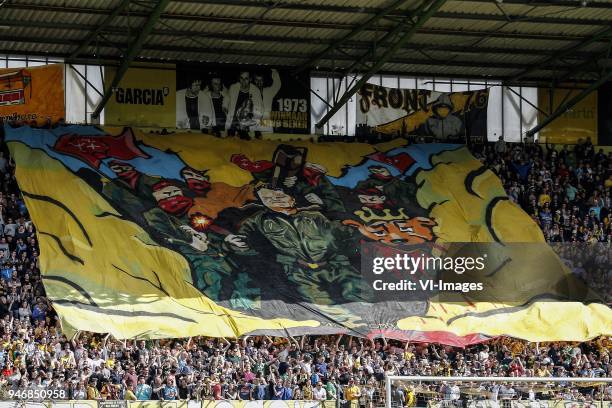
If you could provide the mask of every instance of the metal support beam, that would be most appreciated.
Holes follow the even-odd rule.
[[[557,107],[558,108],[565,104],[570,97],[572,93],[573,90],[570,89],[569,91],[568,89],[565,95]],[[553,102],[552,108],[554,109],[554,104]],[[554,102],[554,97],[553,100]]]
[[[550,116],[546,117],[543,121],[533,128],[526,132],[527,136],[532,136],[569,110],[579,102],[609,80],[612,79],[612,69],[607,74],[603,76],[597,81],[593,83],[577,95],[558,107]]]
[[[300,44],[304,43],[328,46],[334,45],[334,40],[322,38],[303,36],[290,36],[250,34],[244,35],[227,32],[220,32],[197,30],[155,29],[151,31],[152,35],[176,38],[177,37],[213,39],[228,40],[241,40],[252,41],[258,44],[265,42],[277,43]],[[422,50],[435,51],[446,51],[452,53],[470,53],[501,54],[506,55],[510,53],[539,56],[551,56],[555,54],[554,50],[546,50],[531,48],[524,48],[492,47],[480,46],[476,47],[464,45],[413,43],[403,45],[402,50],[418,51]],[[37,27],[43,28],[93,32],[100,27],[94,25],[77,23],[65,23],[54,21],[35,22]],[[128,42],[132,42],[132,36],[128,38],[125,27],[108,25],[97,31],[97,36],[112,44],[104,35],[111,34],[117,37],[122,36]],[[464,35],[489,37],[494,34],[490,32],[442,31],[423,29],[417,31],[421,34],[451,36]],[[343,41],[342,47],[335,46],[335,51],[342,52],[342,48],[363,50],[371,47],[371,42],[362,40]],[[8,19],[0,19],[0,26],[15,27],[23,26],[21,21]],[[583,60],[597,55],[593,52],[572,52],[572,57]],[[389,41],[377,41],[377,45],[383,47],[391,45]],[[571,37],[565,41],[583,41],[583,37]],[[76,52],[71,54],[71,58],[76,58]],[[519,37],[525,39],[535,39],[531,37],[526,38]],[[77,55],[84,54],[82,50]],[[364,31],[370,28],[363,27]]]
[[[254,25],[292,27],[316,29],[352,30],[354,25],[345,23],[283,20],[279,19],[243,18],[239,17],[200,15],[192,15],[173,13],[165,13],[161,16],[165,21],[174,22],[184,21],[193,22],[207,22],[242,25]],[[590,38],[585,36],[560,34],[539,34],[529,31],[500,32],[499,30],[482,30],[423,28],[418,31],[419,34],[446,35],[465,37],[479,37],[483,36],[497,38],[552,41],[580,41]],[[94,15],[107,15],[109,11],[105,9],[69,6],[54,6],[46,4],[19,4],[7,3],[3,5],[3,9],[9,9],[42,13],[55,12],[65,14]],[[375,31],[386,32],[390,29],[388,25],[373,25],[364,29],[369,32]],[[136,18],[146,18],[147,14],[140,11],[131,11],[130,16]],[[566,20],[553,22],[556,24],[571,24]],[[44,19],[46,15],[33,16],[31,18]],[[605,25],[606,20],[598,20],[598,25]],[[588,24],[585,20],[581,19],[579,25]],[[355,12],[355,7],[349,7],[351,11]],[[263,4],[250,1],[249,4]],[[313,6],[305,5],[311,11]],[[128,16],[124,11],[120,16]],[[288,4],[300,4],[298,3],[284,3]],[[320,5],[319,10],[324,6]]]
[[[612,9],[612,4],[603,2],[576,0],[544,0],[540,1],[528,0],[504,0],[503,4],[519,5],[543,7],[561,7],[574,8],[597,9],[601,9],[608,10]],[[490,0],[471,0],[469,1],[480,3],[490,3]],[[182,1],[189,1],[187,0],[179,0]]]
[[[71,53],[70,58],[74,58],[78,57],[81,53],[85,51],[91,42],[95,39],[97,35],[107,27],[108,27],[114,18],[125,10],[129,4],[131,0],[123,0],[111,13],[106,16],[100,25],[99,25],[87,35],[79,47],[75,51]]]
[[[523,101],[541,113],[546,116],[548,116],[548,113],[541,109],[525,98],[521,94],[517,92],[511,87],[506,87],[506,89],[507,89],[517,96],[521,100]]]
[[[540,66],[558,61],[558,60],[579,50],[602,38],[612,35],[612,27],[608,27],[608,28],[601,31],[589,38],[580,42],[577,44],[563,49],[557,52],[553,55],[527,69],[523,70],[517,74],[512,78],[512,81],[516,81],[533,72],[538,70]]]
[[[427,0],[423,0],[422,4],[408,16],[404,17],[404,19],[398,23],[394,29],[388,32],[378,41],[374,45],[371,50],[359,57],[348,67],[343,70],[342,77],[354,72],[355,68],[364,61],[372,59],[376,60],[375,56],[376,54],[376,45],[388,43],[394,36],[400,33],[403,29],[405,24],[409,21],[413,22],[413,18],[418,17],[423,11],[427,5]]]
[[[296,52],[273,51],[262,48],[242,48],[175,46],[171,46],[163,44],[147,44],[142,46],[142,51],[168,51],[193,54],[185,57],[195,60],[201,59],[203,54],[237,55],[247,57],[269,57],[279,59],[286,59],[292,61],[283,61],[277,65],[290,65],[294,67],[301,61],[308,58],[308,54]],[[469,60],[459,60],[433,61],[429,59],[410,57],[395,57],[391,56],[387,62],[395,64],[437,66],[467,68],[485,68],[514,70],[525,69],[531,66],[525,63],[509,62],[496,62],[488,60],[484,62]],[[343,69],[356,60],[361,58],[362,62],[377,63],[379,58],[371,55],[353,55],[343,52],[325,57],[321,65],[327,68],[335,62]],[[26,44],[46,44],[75,45],[75,40],[56,40],[52,38],[36,37],[6,36],[1,39],[22,46]],[[124,53],[120,48],[120,43],[100,44],[101,52],[106,55],[110,55],[110,51],[118,50],[115,56],[119,56]],[[566,66],[555,65],[542,65],[539,70],[546,71],[558,71]],[[22,50],[13,47],[10,53],[15,54],[21,53],[30,54],[27,50]],[[366,72],[369,67],[360,71]],[[67,62],[74,62],[75,58]]]
[[[423,14],[419,15],[417,20],[411,28],[406,31],[396,43],[385,51],[376,62],[351,89],[346,91],[344,95],[340,99],[324,116],[316,125],[319,128],[327,122],[368,80],[376,72],[394,55],[401,46],[409,40],[416,33],[417,29],[423,25],[445,4],[446,0],[434,0]]]
[[[539,1],[523,0],[504,0],[504,3],[516,5],[536,6],[539,7],[553,6],[571,8],[587,8],[608,10],[612,9],[612,4],[599,1],[588,1],[584,6],[582,0],[543,0]],[[202,4],[202,3],[243,7],[249,7],[260,8],[265,7],[267,1],[233,0],[176,0],[176,3],[187,3]],[[356,8],[347,4],[343,6],[328,4],[319,4],[316,9],[321,11],[350,13],[373,14],[377,13],[381,9],[376,7],[362,7]],[[278,8],[292,10],[312,11],[312,5],[305,2],[282,2]],[[471,0],[480,3],[491,3],[491,0]],[[396,15],[398,13],[391,13]]]
[[[145,23],[141,28],[137,38],[130,46],[126,53],[110,85],[106,90],[98,105],[92,114],[92,118],[97,119],[105,105],[111,97],[114,90],[118,85],[124,75],[127,71],[131,63],[141,50],[144,43],[152,29],[159,19],[162,13],[170,1],[171,0],[159,0],[155,7],[154,7]]]
[[[598,65],[598,60],[607,57],[607,52],[604,52],[597,55],[580,64],[568,67],[566,72],[562,75],[554,79],[556,83],[562,83],[569,80],[573,77],[575,78],[578,74],[583,74],[589,72],[596,72]]]
[[[70,68],[82,79],[90,86],[102,97],[103,95],[98,88],[89,81],[88,78],[81,73],[71,64],[69,64]],[[87,65],[83,65],[85,66],[85,69],[87,69]]]
[[[319,93],[312,89],[312,88],[309,84],[305,84],[299,77],[295,77],[296,82],[304,89],[311,93],[320,100],[326,105],[331,108],[331,106],[327,100],[321,96],[320,97]]]
[[[315,65],[318,62],[326,55],[330,52],[334,50],[340,45],[365,30],[365,28],[372,25],[381,18],[398,8],[409,0],[393,0],[388,6],[380,10],[374,15],[362,23],[356,26],[348,33],[341,38],[328,45],[325,49],[314,56],[307,61],[299,68],[294,73],[299,73],[304,71]]]
[[[336,50],[338,51],[342,54],[351,58],[352,59],[354,59],[356,57],[352,54],[350,54],[340,49]],[[361,61],[360,59],[359,64],[360,66],[366,70],[369,69],[370,65],[368,65],[365,61]]]
[[[377,74],[391,76],[403,76],[408,75],[419,78],[439,77],[478,81],[486,85],[487,81],[491,81],[491,75],[486,73],[480,74],[471,73],[466,70],[459,72],[437,72],[428,67],[425,71],[412,69],[408,72],[399,70],[380,70]],[[95,56],[81,57],[70,60],[68,53],[58,53],[53,54],[54,58],[64,59],[65,63],[99,65],[114,67],[118,67],[122,60],[118,55],[101,52]],[[509,82],[504,76],[500,75],[495,77],[507,86],[550,87],[551,78],[543,76],[531,78],[514,83]],[[41,51],[31,51],[27,49],[1,48],[0,55],[30,55],[30,61],[34,61],[31,57],[40,57],[38,62],[48,62],[49,54]],[[176,64],[183,63],[184,59],[149,57],[138,57],[134,59],[145,64]],[[592,81],[580,80],[572,80],[572,85],[566,84],[557,85],[556,89],[577,89],[581,90],[584,86],[588,86]],[[332,66],[325,65],[314,71],[315,75],[342,77]],[[156,65],[144,65],[145,68],[162,69]],[[296,66],[281,63],[276,65],[286,66],[290,69]],[[366,70],[358,70],[355,74],[359,75]],[[25,58],[15,60],[25,61]]]
[[[607,20],[600,20],[593,18],[579,19],[581,18],[573,18],[542,16],[526,16],[519,14],[484,14],[476,12],[439,12],[441,13],[436,13],[435,18],[459,20],[494,21],[536,24],[556,24],[577,25],[581,25],[581,20],[583,25],[607,27],[608,23]]]

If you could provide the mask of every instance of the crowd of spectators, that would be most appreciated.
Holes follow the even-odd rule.
[[[605,154],[601,148],[596,152],[590,140],[581,142],[571,149],[565,144],[560,150],[552,146],[535,143],[510,144],[500,140],[496,143],[479,146],[476,152],[501,179],[511,200],[519,204],[540,226],[548,242],[589,243],[607,243],[612,241],[612,227],[610,220],[611,197],[609,189],[612,184],[612,180],[609,176],[609,167],[612,163],[612,153]]]
[[[106,336],[82,332],[72,339],[62,337],[55,319],[34,324],[7,317],[3,322],[4,335],[1,344],[3,363],[1,381],[5,391],[28,388],[65,390],[65,398],[80,399],[172,400],[178,399],[283,400],[356,400],[366,406],[379,406],[384,397],[383,379],[388,375],[489,376],[578,377],[612,377],[612,364],[610,360],[610,344],[604,339],[578,344],[565,343],[535,344],[503,338],[481,345],[460,348],[430,344],[404,344],[391,340],[368,341],[344,336],[288,338],[248,337],[238,340],[200,338],[146,341],[119,341]],[[575,399],[600,398],[598,386],[587,392],[577,393],[575,398],[563,394],[563,398]],[[443,394],[445,384],[432,384],[426,391],[435,390]],[[571,392],[550,388],[551,395]],[[484,390],[482,395],[490,398],[491,389]],[[421,389],[417,394],[429,395]]]
[[[1,381],[5,391],[28,388],[65,390],[65,398],[79,399],[174,400],[178,399],[283,400],[356,400],[366,406],[379,406],[384,397],[384,378],[388,375],[484,376],[535,377],[611,377],[610,346],[605,339],[577,344],[565,343],[537,344],[502,338],[485,344],[461,348],[430,344],[401,343],[393,340],[368,341],[344,336],[288,338],[248,337],[236,340],[201,338],[140,341],[119,341],[106,336],[80,332],[76,338],[68,339],[60,334],[56,319],[35,323],[6,317],[3,322],[4,335],[0,346],[3,366]],[[600,398],[598,386],[578,394],[577,398]],[[550,388],[551,393],[571,392]],[[431,384],[438,388],[446,384]],[[445,390],[434,388],[443,394]]]
[[[248,337],[240,339],[199,338],[143,341],[117,340],[108,335],[80,332],[70,340],[62,334],[58,319],[45,295],[39,268],[37,239],[14,176],[14,167],[4,144],[0,156],[0,398],[7,398],[17,389],[63,389],[62,397],[74,399],[172,400],[176,399],[289,400],[299,399],[357,401],[365,407],[380,406],[384,397],[384,377],[390,375],[585,377],[612,377],[611,346],[607,337],[584,343],[562,343],[538,344],[504,338],[465,348],[379,339],[374,341],[345,336],[304,336],[297,338]],[[609,220],[610,197],[608,172],[611,156],[598,152],[587,142],[571,150],[564,148],[559,151],[533,144],[508,145],[502,142],[473,147],[473,152],[500,176],[512,200],[520,204],[542,228],[545,236],[550,242],[608,242],[612,233]],[[409,384],[395,389],[402,405],[413,406],[419,398],[432,394],[437,398],[453,399],[466,384],[444,383],[421,388]],[[552,397],[574,400],[585,400],[602,397],[600,387],[586,389],[569,388],[551,392]],[[501,383],[482,389],[488,398],[510,392],[530,398],[536,391]],[[605,286],[609,281],[609,270],[601,267],[598,271]]]
[[[573,148],[565,145],[559,148],[551,145],[534,143],[522,143],[508,144],[501,139],[495,143],[473,146],[474,154],[499,176],[510,199],[521,206],[541,228],[545,238],[571,269],[608,303],[612,302],[612,289],[609,284],[612,278],[610,245],[612,241],[611,204],[610,187],[612,187],[612,152],[605,154],[602,148],[596,149],[589,139],[580,141]]]

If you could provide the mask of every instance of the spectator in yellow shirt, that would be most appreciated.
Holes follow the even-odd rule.
[[[89,383],[87,389],[87,399],[90,400],[97,400],[101,399],[100,393],[97,388],[97,379],[93,378],[89,380]]]
[[[544,189],[544,192],[539,196],[538,203],[539,207],[543,207],[545,203],[549,203],[550,205],[551,199],[547,189]]]
[[[414,386],[410,385],[411,386],[407,386],[404,388],[405,400],[405,406],[408,407],[412,407],[416,406],[416,396],[414,390]]]
[[[105,361],[105,365],[110,369],[113,369],[115,365],[115,354],[113,351],[111,354],[110,352],[110,357]]]
[[[124,395],[124,400],[129,400],[133,401],[137,400],[137,398],[134,392],[134,386],[130,380],[129,382]]]
[[[354,379],[349,380],[349,385],[345,390],[345,398],[347,401],[351,401],[358,400],[361,395],[361,391],[360,389],[355,383]]]
[[[539,362],[534,362],[534,372],[536,377],[548,377],[552,375],[546,366],[542,367]]]

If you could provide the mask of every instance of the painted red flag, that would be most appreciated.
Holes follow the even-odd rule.
[[[416,161],[407,153],[400,153],[393,156],[389,156],[382,152],[378,152],[367,156],[367,158],[394,166],[401,172],[399,173],[404,173]]]
[[[230,159],[231,162],[237,165],[242,169],[248,171],[252,173],[257,173],[262,172],[272,167],[273,163],[267,160],[262,160],[253,162],[247,157],[243,154],[233,154]]]
[[[108,135],[81,135],[74,133],[65,134],[60,137],[55,144],[54,148],[57,152],[75,157],[98,169],[102,160],[110,157],[122,160],[130,160],[138,157],[149,158],[149,156],[136,145],[132,129],[126,127],[121,134],[116,136]]]

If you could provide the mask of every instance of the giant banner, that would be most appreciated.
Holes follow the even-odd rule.
[[[49,121],[54,123],[65,117],[64,88],[64,64],[55,64],[29,68],[14,68],[0,69],[0,121],[36,122],[39,126]]]
[[[184,64],[177,66],[176,128],[197,130],[204,129],[214,132],[228,132],[232,134],[261,132],[266,133],[299,133],[306,134],[310,132],[309,116],[310,95],[308,89],[304,84],[309,83],[308,73],[294,78],[289,70],[258,66],[238,65],[229,66]]]
[[[444,93],[426,90],[390,88],[367,83],[358,91],[356,125],[367,125],[379,133],[404,136],[409,135],[416,135],[432,137],[439,140],[453,139],[462,141],[471,136],[487,137],[487,125],[488,89],[472,91]]]
[[[462,345],[484,340],[491,336],[508,335],[533,341],[556,340],[583,340],[610,332],[611,310],[590,297],[544,241],[541,231],[528,215],[508,199],[498,178],[460,145],[445,144],[405,145],[401,138],[387,144],[251,142],[185,133],[168,136],[134,133],[129,127],[115,133],[95,127],[71,126],[52,129],[6,128],[6,139],[17,166],[16,176],[39,236],[44,284],[67,333],[74,329],[110,333],[117,338],[156,338],[200,335],[234,337],[246,334],[327,334],[343,332],[359,336],[396,338]],[[406,247],[417,263],[432,260],[435,268],[457,270],[450,274],[462,282],[426,281],[436,289],[411,297],[412,278],[424,279],[423,264],[411,270],[391,267]],[[464,291],[483,283],[489,294]]]
[[[130,68],[125,74],[105,107],[105,123],[109,125],[128,125],[142,127],[151,127],[174,128],[175,122],[176,71],[173,66],[166,69],[138,68]],[[114,77],[116,68],[112,67],[105,67],[105,87],[109,86]]]

